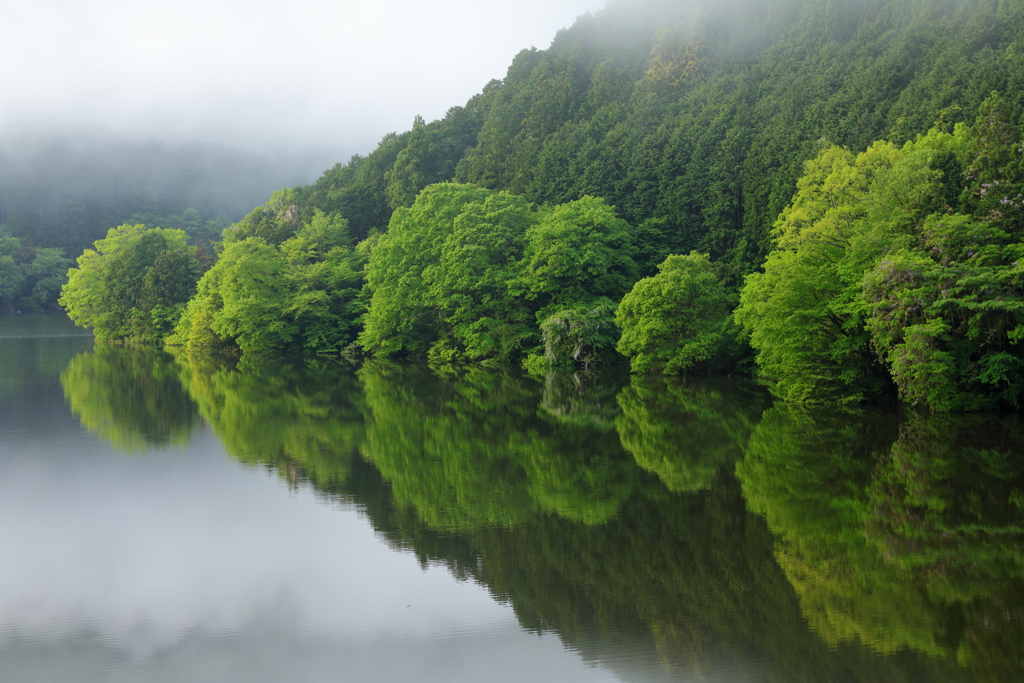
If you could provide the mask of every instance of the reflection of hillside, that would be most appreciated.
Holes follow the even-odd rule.
[[[334,361],[178,357],[108,346],[75,358],[62,377],[67,397],[85,424],[128,447],[185,438],[201,414],[234,459],[275,469],[291,483],[308,482],[327,497],[357,503],[386,543],[480,584],[514,608],[524,628],[556,632],[567,645],[625,678],[727,677],[744,668],[769,681],[1018,680],[1024,620],[1020,546],[1024,483],[1020,423],[967,418],[898,419],[858,412],[807,415],[779,405],[763,413],[764,396],[714,384],[636,380],[611,402],[609,388],[582,378],[531,378],[480,370],[437,376],[428,370],[370,363],[357,372]]]
[[[242,462],[273,467],[292,483],[308,478],[322,488],[347,480],[352,459],[363,435],[361,392],[352,371],[345,365],[333,361],[297,359],[293,361],[248,357],[240,362],[217,356],[179,356],[182,382],[228,453]]]
[[[585,658],[613,670],[625,680],[676,680],[689,676],[730,679],[737,669],[758,671],[758,681],[828,681],[961,680],[955,667],[906,652],[883,658],[850,643],[831,647],[808,629],[796,595],[772,556],[773,537],[762,520],[747,512],[734,478],[720,469],[709,492],[675,495],[660,487],[624,503],[614,518],[597,527],[554,515],[537,515],[514,527],[487,527],[459,535],[438,534],[416,517],[381,498],[366,502],[382,490],[375,484],[353,492],[378,530],[398,546],[415,550],[422,561],[447,564],[453,573],[479,581],[497,598],[511,604],[524,628],[555,633]]]
[[[670,490],[682,492],[708,489],[719,467],[733,463],[740,458],[750,435],[767,403],[765,392],[729,380],[704,378],[682,382],[660,376],[634,376],[630,385],[617,394],[621,412],[616,423],[623,447],[630,451],[641,467],[657,474]]]
[[[61,375],[61,383],[70,408],[88,431],[99,436],[121,450],[135,451],[158,445],[187,443],[192,429],[199,419],[196,409],[179,382],[173,358],[162,351],[142,347],[98,346],[92,351],[79,354],[70,361]]]
[[[542,393],[534,381],[499,372],[471,371],[462,375],[438,377],[420,369],[370,364],[358,373],[366,393],[367,417],[365,456],[377,466],[392,487],[399,507],[412,507],[430,527],[440,530],[466,531],[489,526],[514,526],[544,511],[591,524],[605,523],[639,486],[638,473],[627,454],[622,452],[608,420],[564,420],[537,409]]]
[[[1024,447],[1019,421],[1009,418],[956,417],[906,417],[902,423],[871,413],[810,414],[778,405],[766,414],[753,437],[745,460],[736,467],[751,509],[763,514],[778,537],[776,558],[800,596],[802,609],[812,626],[831,644],[857,639],[883,654],[908,648],[966,665],[978,680],[1005,681],[1023,676],[1024,611],[1020,597],[1024,591],[1024,464],[1018,458]]]

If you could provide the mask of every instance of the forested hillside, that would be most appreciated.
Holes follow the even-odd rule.
[[[949,131],[956,122],[973,122],[980,105],[993,90],[1002,93],[1017,113],[1024,102],[1024,4],[1016,0],[767,0],[763,2],[720,2],[701,7],[682,2],[617,3],[559,33],[548,50],[525,50],[516,57],[504,79],[493,81],[463,107],[452,108],[444,119],[426,124],[418,120],[410,132],[386,136],[374,152],[328,170],[314,185],[298,190],[297,204],[307,216],[316,208],[345,215],[357,240],[386,227],[392,209],[411,205],[417,191],[428,184],[454,179],[512,192],[536,203],[564,203],[586,195],[601,196],[637,227],[645,275],[670,253],[707,252],[737,277],[758,267],[770,249],[769,228],[792,195],[804,162],[816,154],[821,140],[860,151],[879,138],[901,143],[937,124]]]
[[[269,354],[298,350],[426,357],[436,362],[506,363],[523,359],[534,372],[554,364],[592,364],[618,350],[638,372],[734,368],[755,349],[760,372],[785,397],[802,401],[890,400],[895,397],[940,410],[1016,405],[1024,371],[1024,294],[1020,262],[1024,181],[1024,0],[770,0],[720,3],[616,2],[559,33],[548,50],[523,50],[505,75],[439,121],[416,119],[410,132],[388,134],[373,152],[334,166],[312,185],[281,190],[225,232],[220,261],[204,275],[187,305],[178,295],[115,320],[91,312],[81,319],[105,338],[161,339],[174,327],[171,343]],[[112,251],[80,262],[93,273],[65,291],[64,306],[74,310],[88,282],[110,289],[108,265],[125,259]],[[144,271],[158,266],[131,237],[117,238]],[[143,235],[124,226],[117,235]]]

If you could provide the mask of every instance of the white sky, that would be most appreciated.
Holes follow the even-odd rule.
[[[328,151],[342,162],[352,153],[368,153],[386,132],[410,129],[415,114],[430,120],[441,118],[449,107],[462,104],[493,78],[502,78],[517,51],[533,46],[544,50],[560,28],[571,25],[580,14],[602,8],[606,0],[441,0],[419,3],[408,0],[378,0],[372,3],[314,0],[269,1],[265,0],[1,0],[0,5],[0,135],[9,139],[53,131],[69,134],[102,131],[139,139],[216,142],[233,146]]]

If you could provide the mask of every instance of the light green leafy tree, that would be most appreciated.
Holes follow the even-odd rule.
[[[431,356],[439,360],[455,360],[460,359],[505,361],[536,336],[529,309],[511,295],[508,284],[517,276],[526,243],[526,232],[536,219],[526,200],[503,192],[490,194],[482,201],[467,203],[453,222],[452,229],[442,244],[438,264],[425,268],[424,279],[428,289],[427,296],[443,317],[445,329],[442,337],[431,350]]]
[[[227,243],[219,261],[199,281],[197,292],[168,342],[191,350],[236,346],[244,353],[273,354],[297,349],[320,352],[338,352],[352,341],[364,304],[360,297],[363,259],[359,252],[350,246],[346,221],[335,214],[329,215],[317,210],[311,220],[277,247],[257,236]]]
[[[88,249],[77,259],[77,266],[70,270],[59,303],[78,326],[91,327],[100,341],[131,340],[150,342],[162,341],[176,322],[193,292],[199,273],[194,247],[187,245],[188,236],[183,230],[152,228],[140,225],[124,225],[111,229],[104,239],[95,241],[94,249]]]
[[[631,369],[635,372],[659,371],[665,374],[676,374],[708,360],[714,355],[722,340],[724,327],[728,317],[728,297],[708,256],[693,251],[690,255],[671,255],[661,264],[657,275],[639,280],[620,302],[615,315],[615,323],[623,331],[615,349],[630,359]]]
[[[467,203],[486,200],[489,191],[469,185],[439,184],[424,188],[410,208],[398,208],[392,216],[387,232],[382,235],[373,250],[367,268],[367,283],[371,296],[359,342],[368,352],[381,357],[399,353],[424,354],[439,336],[439,313],[432,304],[424,277],[426,268],[439,265],[441,248],[453,228],[455,219]]]
[[[793,200],[774,227],[777,248],[768,256],[763,272],[749,275],[734,317],[749,332],[762,375],[772,380],[783,398],[800,401],[852,401],[880,396],[892,385],[906,403],[941,411],[1018,406],[1024,374],[1024,251],[1020,218],[1024,209],[1024,144],[994,97],[973,127],[957,125],[952,134],[935,129],[900,148],[880,141],[858,156],[830,146],[809,163]],[[1008,139],[1018,140],[1009,151],[1002,149]]]
[[[858,400],[873,390],[873,360],[869,337],[863,328],[867,310],[859,290],[864,271],[873,265],[878,251],[862,253],[857,243],[868,231],[869,195],[874,174],[894,162],[899,153],[892,145],[882,143],[857,156],[842,148],[829,146],[806,165],[806,173],[799,181],[796,195],[775,224],[776,249],[769,254],[762,273],[748,275],[734,318],[749,332],[762,375],[772,380],[778,393],[790,401]]]
[[[520,276],[514,287],[515,292],[533,304],[543,337],[543,351],[527,361],[531,370],[542,371],[547,365],[565,363],[587,363],[613,347],[618,335],[613,322],[614,311],[618,301],[637,279],[638,269],[633,257],[636,253],[633,228],[602,199],[589,196],[542,211],[539,221],[527,231],[527,244]]]

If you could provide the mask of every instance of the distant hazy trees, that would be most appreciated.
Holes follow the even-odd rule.
[[[54,307],[68,267],[72,261],[64,257],[64,250],[59,248],[27,247],[17,238],[12,236],[6,225],[0,224],[0,312],[45,310]]]

